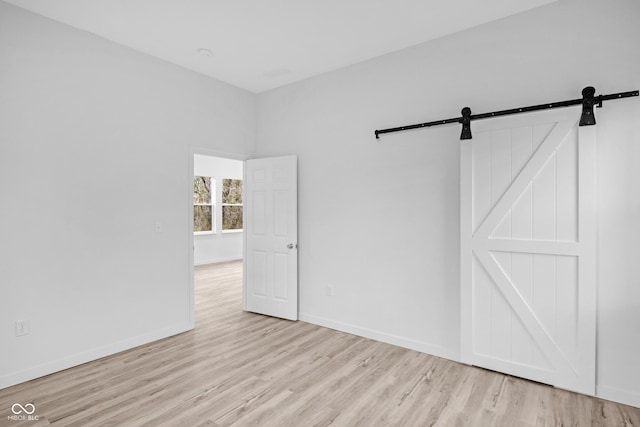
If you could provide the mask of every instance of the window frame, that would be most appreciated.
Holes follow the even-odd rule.
[[[244,203],[226,203],[224,201],[224,184],[225,180],[234,181],[240,181],[241,193],[241,198],[242,202],[244,202],[244,183],[243,179],[231,178],[222,178],[221,181],[221,206],[220,210],[221,214],[221,233],[225,234],[230,233],[238,233],[243,232],[244,228]],[[224,229],[224,206],[240,206],[242,209],[242,228],[238,229]]]
[[[212,235],[217,234],[216,224],[215,195],[215,178],[210,176],[202,175],[194,175],[194,182],[198,177],[209,178],[210,182],[210,203],[195,203],[195,196],[193,205],[194,209],[193,220],[195,224],[195,206],[210,206],[211,226],[211,230],[193,231],[194,236],[203,235]]]

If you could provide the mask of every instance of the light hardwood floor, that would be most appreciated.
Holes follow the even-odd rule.
[[[191,331],[0,391],[0,426],[201,426],[396,426],[640,426],[640,409],[560,390],[547,386],[460,364],[417,352],[301,322],[292,322],[244,312],[241,308],[241,262],[196,267],[196,329]],[[12,403],[35,403],[38,421],[22,422],[7,420]]]

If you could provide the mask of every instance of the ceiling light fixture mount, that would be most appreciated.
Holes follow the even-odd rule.
[[[211,57],[213,54],[211,50],[206,48],[199,48],[195,50],[200,56],[205,57]]]

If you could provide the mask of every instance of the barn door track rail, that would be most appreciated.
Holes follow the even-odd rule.
[[[637,90],[605,95],[595,95],[595,87],[589,86],[582,89],[582,98],[518,108],[478,114],[471,114],[471,109],[468,107],[464,107],[461,112],[461,117],[459,117],[391,128],[379,130],[375,130],[376,139],[379,139],[381,134],[397,132],[454,123],[460,123],[462,126],[460,140],[467,140],[472,139],[471,126],[471,121],[534,111],[549,109],[566,107],[576,105],[582,105],[582,111],[579,126],[590,126],[596,124],[594,112],[594,106],[601,108],[604,101],[633,97],[639,96],[639,91]]]

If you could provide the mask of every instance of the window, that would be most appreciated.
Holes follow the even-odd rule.
[[[194,232],[214,232],[214,227],[213,214],[214,208],[212,200],[213,200],[211,190],[211,177],[199,176],[194,176]]]
[[[242,192],[242,180],[232,179],[222,179],[222,231],[241,230],[243,229],[243,215]]]

